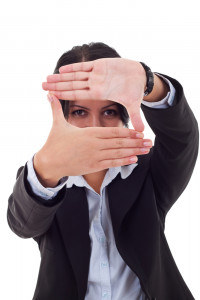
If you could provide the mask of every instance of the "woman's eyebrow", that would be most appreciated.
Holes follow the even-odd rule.
[[[74,104],[73,104],[69,106],[71,107],[69,108],[74,107],[78,107],[83,108],[89,110],[91,109],[80,105]],[[104,107],[101,108],[103,109],[108,108],[108,107],[116,105],[114,106],[117,106],[117,104],[111,104],[109,105],[108,105]]]

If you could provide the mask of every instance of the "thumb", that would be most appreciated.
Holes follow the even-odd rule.
[[[132,112],[134,111],[129,112],[129,117],[130,115],[131,122],[135,130],[139,132],[143,132],[144,130],[144,125],[140,114],[140,110],[139,109],[136,113],[136,111]]]
[[[53,122],[61,122],[59,121],[64,120],[66,123],[66,120],[65,120],[61,104],[59,100],[54,94],[50,93],[49,94],[48,92],[47,97],[51,105],[53,118]]]

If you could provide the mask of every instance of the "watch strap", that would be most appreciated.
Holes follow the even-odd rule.
[[[141,62],[140,62],[144,69],[145,69],[147,80],[146,85],[147,87],[144,93],[144,96],[146,96],[152,92],[154,84],[154,78],[153,74],[151,70],[145,63]]]

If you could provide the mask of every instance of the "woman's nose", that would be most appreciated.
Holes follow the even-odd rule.
[[[100,118],[94,116],[93,118],[92,116],[91,123],[90,127],[102,127],[103,125],[101,120],[100,119]]]

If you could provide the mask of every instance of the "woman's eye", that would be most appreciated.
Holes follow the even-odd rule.
[[[85,115],[81,113],[85,111],[83,110],[76,110],[72,112],[72,115],[76,115],[74,116],[78,115],[79,116],[80,115],[81,116]]]
[[[114,116],[118,114],[117,111],[113,110],[106,110],[105,113],[107,112],[109,113],[105,115],[111,116]]]
[[[118,115],[118,112],[114,110],[107,110],[102,113],[107,117],[112,117]],[[74,116],[86,116],[87,112],[83,110],[76,110],[70,113]]]

